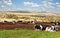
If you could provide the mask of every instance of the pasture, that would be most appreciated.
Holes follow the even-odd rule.
[[[60,32],[59,31],[57,32],[48,32],[42,31],[30,30],[24,29],[20,29],[18,30],[0,30],[0,38],[60,38]]]

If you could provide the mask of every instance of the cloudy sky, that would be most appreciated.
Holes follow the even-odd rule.
[[[24,10],[37,11],[43,11],[56,12],[60,12],[60,0],[0,0],[0,10],[4,10],[2,9],[9,10]]]

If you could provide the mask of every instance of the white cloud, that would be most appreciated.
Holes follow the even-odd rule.
[[[43,2],[42,0],[42,5],[41,6],[43,7],[42,10],[49,11],[55,10],[56,6],[55,8],[56,3],[51,2],[54,0],[49,1],[45,0]]]
[[[12,5],[12,1],[10,0],[5,0],[3,1],[6,5],[11,6]]]
[[[48,7],[52,8],[55,7],[51,5],[55,5],[53,4],[55,3],[49,2],[47,3]]]
[[[57,5],[60,4],[60,3],[56,2]]]
[[[52,2],[48,2],[49,6],[50,5],[54,4]]]
[[[44,0],[43,2],[43,6],[48,9],[58,9],[56,10],[60,9],[60,3],[58,2],[54,3],[50,1],[54,1],[52,0]]]
[[[60,3],[56,2],[56,7],[58,11],[60,8]]]
[[[1,10],[9,10],[10,8],[8,7],[12,6],[12,0],[1,0],[0,2],[0,6]]]
[[[0,6],[3,8],[6,6],[2,5]]]
[[[46,8],[53,8],[53,6],[51,6],[55,4],[54,3],[47,1],[43,1],[43,6]]]
[[[43,4],[44,7],[48,7],[48,5],[47,4]]]
[[[36,3],[30,2],[24,2],[24,5],[27,6],[35,7],[39,7],[40,5]]]

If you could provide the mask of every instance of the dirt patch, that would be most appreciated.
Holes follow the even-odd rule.
[[[16,24],[8,23],[10,24],[6,23],[0,23],[0,29],[15,29],[16,28],[21,29],[19,28],[26,29],[34,29],[34,24],[24,24],[14,23]]]

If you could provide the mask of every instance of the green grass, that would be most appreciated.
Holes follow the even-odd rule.
[[[0,38],[60,38],[60,32],[49,32],[41,31],[31,30],[22,29],[18,30],[0,30]]]

